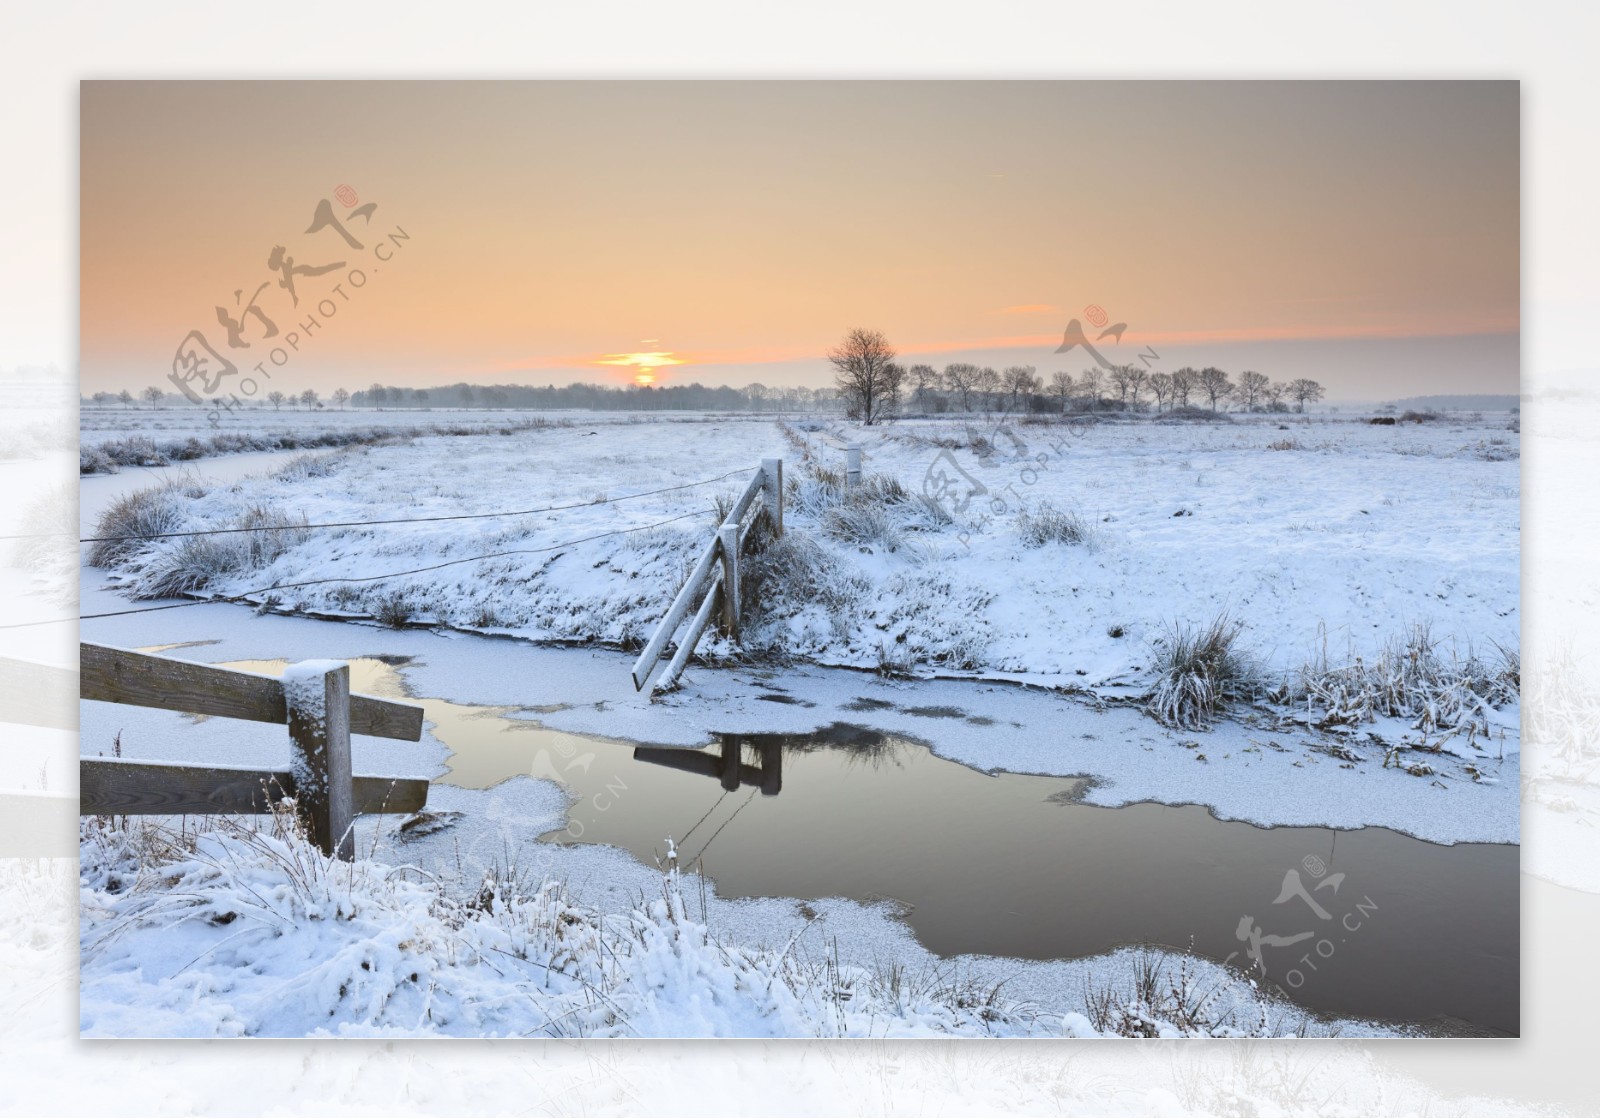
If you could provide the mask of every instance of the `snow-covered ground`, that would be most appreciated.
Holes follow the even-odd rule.
[[[1325,639],[1330,663],[1369,652],[1419,622],[1446,651],[1517,645],[1516,434],[1488,421],[1389,427],[1294,419],[1207,425],[1012,426],[1027,448],[972,421],[998,450],[979,456],[964,422],[918,421],[866,432],[754,419],[611,418],[513,433],[432,437],[282,461],[273,475],[205,481],[203,466],[167,499],[171,531],[237,526],[247,516],[308,523],[406,518],[410,523],[286,531],[280,554],[220,565],[171,539],[123,554],[112,571],[85,569],[84,614],[128,609],[127,595],[194,568],[206,574],[199,593],[236,595],[291,582],[311,585],[254,595],[277,610],[416,623],[591,645],[590,653],[483,642],[483,656],[443,632],[330,625],[222,604],[85,621],[84,638],[132,647],[220,639],[222,644],[176,653],[216,661],[423,652],[406,679],[423,694],[538,713],[550,729],[691,746],[715,731],[780,732],[850,720],[927,738],[936,752],[981,769],[1096,777],[1084,799],[1109,806],[1140,800],[1206,804],[1224,818],[1351,827],[1379,824],[1439,842],[1517,840],[1517,706],[1481,713],[1489,732],[1455,736],[1420,775],[1385,763],[1385,745],[1426,739],[1406,720],[1386,719],[1324,734],[1287,709],[1256,709],[1202,731],[1170,731],[1122,700],[1142,694],[1166,625],[1233,611],[1254,654],[1271,673],[1291,674]],[[762,458],[786,459],[788,546],[813,563],[803,580],[787,580],[746,634],[752,647],[813,662],[781,671],[792,704],[765,703],[775,679],[761,664],[692,669],[687,686],[660,702],[633,693],[621,650],[649,633],[714,522],[713,499],[737,493]],[[85,750],[130,726],[131,755],[254,763],[281,747],[253,730],[89,704],[83,713]],[[964,976],[978,983],[1023,970],[1035,1007],[1005,1027],[1057,1033],[1093,987],[1129,979],[1135,962],[1127,955],[1034,964],[963,956]],[[949,518],[917,500],[930,464],[944,451],[992,496],[1013,484],[1034,514],[1045,504],[1079,513],[1093,529],[1089,543],[1027,546],[1014,513],[972,507]],[[565,800],[549,783],[523,778],[485,794],[435,785],[434,805],[465,814],[438,842],[499,847],[509,812],[523,836],[560,825]],[[600,922],[631,921],[629,897],[658,889],[658,873],[615,848],[527,846],[533,871],[565,881],[604,882],[622,892],[577,890],[575,903]],[[884,502],[884,531],[843,539],[828,500],[826,470],[844,465],[840,437],[865,445],[868,476],[895,477],[912,497]],[[711,883],[708,926],[725,963],[732,945],[778,953],[806,922],[786,899],[719,900]],[[848,964],[885,958],[941,969],[887,908],[836,900],[811,905],[855,952]],[[871,1027],[773,1018],[774,1029],[830,1033],[962,1028],[934,1002],[909,1019],[869,1002]],[[357,771],[437,774],[447,751],[431,740],[357,759]],[[134,920],[117,938],[159,944],[166,917],[139,925],[128,899],[89,898],[104,926]],[[104,985],[87,1005],[111,1013],[127,968],[112,952],[84,973]],[[156,983],[159,1002],[177,1000],[185,982],[230,982],[221,963]],[[391,822],[364,821],[364,841],[382,864]],[[329,1028],[382,1022],[350,1004],[337,1012]],[[516,1020],[467,1018],[464,1032],[517,1030]],[[955,707],[971,717],[931,725],[916,709]],[[877,680],[831,666],[876,669],[889,661],[897,678]],[[251,1032],[301,1029],[257,1012]],[[735,1015],[705,1028],[765,1032]],[[236,931],[219,925],[194,944],[196,953]],[[482,971],[449,979],[459,992],[485,980]],[[232,994],[207,1003],[224,1026]],[[529,510],[467,521],[418,519]],[[127,493],[129,477],[87,482]],[[888,697],[863,711],[863,687]],[[401,862],[423,857],[416,846],[387,856]]]
[[[310,433],[382,426],[425,426],[436,424],[502,425],[541,416],[548,419],[585,416],[576,412],[533,413],[525,410],[440,408],[362,408],[325,403],[323,407],[305,407],[288,403],[276,408],[263,401],[230,411],[221,411],[212,423],[209,409],[182,404],[83,405],[78,413],[81,444],[90,447],[106,441],[142,435],[158,440],[208,436],[228,432],[257,433],[280,432]]]
[[[232,595],[315,579],[316,585],[271,593],[283,608],[373,616],[403,608],[406,618],[551,640],[632,644],[651,631],[713,523],[712,496],[736,491],[764,457],[789,458],[789,533],[815,545],[806,584],[790,577],[749,639],[824,664],[980,674],[1106,691],[1147,682],[1155,645],[1173,622],[1204,623],[1226,610],[1245,624],[1244,640],[1267,667],[1285,673],[1318,658],[1345,664],[1421,624],[1458,657],[1518,645],[1518,436],[1502,420],[1386,426],[1290,419],[1210,424],[1009,427],[1024,445],[996,436],[992,454],[974,454],[965,423],[911,422],[844,434],[865,447],[867,473],[895,479],[914,497],[884,504],[866,527],[840,525],[778,423],[755,420],[609,422],[480,437],[422,438],[400,447],[354,448],[265,479],[239,482],[174,502],[174,531],[235,526],[253,508],[310,524],[535,510],[527,514],[312,530],[268,563],[207,580],[204,591]],[[152,589],[192,555],[184,540],[165,540],[128,557],[115,574],[129,592]],[[987,490],[945,524],[921,499],[928,473],[956,466]],[[1089,533],[1085,544],[1029,543],[1017,516],[1047,508],[1078,514]],[[819,432],[797,435],[822,466],[840,468],[844,455]],[[385,573],[448,562],[445,569],[380,579]],[[722,479],[634,500],[632,494]]]
[[[872,968],[849,962],[824,943],[802,944],[805,926],[784,944],[744,947],[713,935],[697,910],[696,883],[679,875],[673,855],[627,910],[613,914],[577,903],[563,883],[507,870],[454,897],[427,871],[359,856],[352,865],[326,859],[291,832],[291,819],[258,826],[190,824],[185,829],[88,821],[82,846],[81,1029],[89,1037],[218,1037],[605,1036],[609,1037],[1294,1036],[1301,1032],[1393,1037],[1397,1032],[1367,1023],[1323,1024],[1282,1003],[1257,999],[1254,985],[1195,958],[1164,958],[1154,1001],[1142,1001],[1127,978],[1148,955],[1134,950],[1077,969],[1078,1009],[1051,1011],[1005,992],[1005,982],[965,975],[907,954]]]

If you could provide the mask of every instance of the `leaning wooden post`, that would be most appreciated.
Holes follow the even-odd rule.
[[[853,488],[861,483],[861,449],[857,444],[846,447],[847,462],[846,477],[847,487]]]
[[[351,766],[349,669],[347,664],[313,660],[290,666],[282,680],[292,747],[290,772],[294,778],[296,809],[312,840],[326,854],[349,860],[352,856],[353,783]]]
[[[763,463],[766,508],[774,537],[782,537],[784,528],[782,459],[765,459]]]
[[[734,522],[725,522],[720,529],[719,536],[723,578],[723,627],[726,634],[736,643],[739,639],[740,618],[739,613],[739,525]]]

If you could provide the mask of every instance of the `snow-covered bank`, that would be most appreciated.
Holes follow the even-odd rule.
[[[1120,968],[1110,961],[1079,1007],[1047,1010],[952,974],[854,966],[798,935],[782,948],[746,948],[721,942],[691,915],[693,884],[681,877],[671,856],[655,891],[623,914],[605,914],[574,903],[557,881],[529,882],[510,872],[487,876],[474,894],[454,898],[424,872],[361,858],[349,865],[325,859],[278,816],[261,828],[223,819],[178,830],[152,823],[85,822],[81,850],[81,1029],[90,1037],[334,1036],[879,1037],[996,1036],[1286,1036],[1340,1032],[1378,1036],[1391,1032],[1363,1023],[1324,1025],[1287,1006],[1258,997],[1251,982],[1197,959],[1143,952]]]
[[[443,439],[331,455],[319,466],[223,487],[192,487],[153,501],[168,532],[250,525],[253,510],[312,524],[579,507],[521,515],[286,532],[268,563],[206,567],[194,539],[165,539],[123,549],[113,577],[128,594],[154,594],[181,582],[197,593],[241,595],[279,584],[316,583],[255,595],[286,609],[449,624],[546,640],[631,645],[655,625],[713,520],[713,497],[739,487],[736,478],[626,501],[616,499],[753,470],[764,456],[790,459],[789,537],[796,545],[746,643],[825,664],[987,674],[1106,692],[1149,689],[1154,659],[1174,622],[1204,624],[1226,610],[1245,624],[1241,640],[1270,673],[1288,674],[1309,663],[1372,660],[1395,638],[1425,624],[1440,649],[1459,658],[1518,645],[1518,435],[1495,425],[1455,423],[1385,427],[1323,421],[1286,425],[1249,418],[1230,424],[1009,426],[1016,444],[945,421],[910,422],[845,434],[866,444],[869,472],[886,480],[882,507],[846,517],[818,494],[817,471],[841,456],[816,433],[787,433],[771,422],[640,423]],[[935,503],[922,498],[930,471],[961,469],[985,491],[962,511],[952,490]],[[1048,518],[1069,513],[1086,531],[1081,544],[1057,542]],[[377,576],[447,562],[454,566],[393,578]]]

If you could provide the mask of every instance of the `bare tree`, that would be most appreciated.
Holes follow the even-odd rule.
[[[1289,386],[1286,382],[1270,381],[1262,388],[1262,394],[1271,410],[1278,411],[1283,409],[1283,399],[1288,393]]]
[[[983,367],[977,372],[974,383],[974,391],[978,394],[980,403],[985,411],[992,411],[994,406],[994,396],[1000,391],[1001,381],[998,371],[991,367]]]
[[[159,387],[151,386],[144,389],[141,394],[142,398],[153,407],[161,402],[164,396],[163,392]]]
[[[308,388],[301,393],[299,397],[300,402],[308,408],[315,406],[318,402],[318,393],[313,389]]]
[[[850,410],[857,414],[865,425],[870,425],[882,418],[898,393],[903,370],[894,364],[895,351],[881,332],[858,327],[851,331],[841,344],[828,351],[827,356],[836,371],[835,381]]]
[[[1131,404],[1137,409],[1140,404],[1140,396],[1149,383],[1150,375],[1144,368],[1136,366],[1128,366],[1129,371],[1126,375],[1129,396]]]
[[[1232,391],[1232,383],[1227,373],[1217,367],[1206,367],[1200,371],[1197,377],[1197,387],[1207,397],[1212,411],[1217,411],[1218,400],[1225,400]]]
[[[336,389],[332,395],[332,398],[339,407],[343,409],[350,397],[350,393],[342,387]]]
[[[1061,413],[1066,413],[1068,401],[1074,387],[1073,377],[1063,369],[1053,374],[1051,382],[1052,390],[1059,400]]]
[[[975,388],[980,369],[975,365],[968,363],[951,363],[944,368],[942,378],[945,389],[958,395],[963,413],[970,411],[970,397]]]
[[[1011,408],[1016,411],[1019,400],[1024,402],[1041,387],[1034,366],[1013,366],[1005,369],[1002,375],[1002,385],[1011,398]]]
[[[1119,407],[1126,407],[1131,377],[1134,367],[1130,365],[1118,365],[1111,368],[1106,375],[1111,385],[1117,392]]]
[[[1088,402],[1089,410],[1097,410],[1100,402],[1104,381],[1103,372],[1097,367],[1090,367],[1083,372],[1078,379],[1078,387]]]
[[[1258,372],[1244,371],[1240,375],[1237,391],[1238,398],[1247,411],[1254,411],[1265,398],[1265,391],[1270,382],[1268,377]]]
[[[268,401],[273,404],[275,410],[279,409],[286,398],[284,393],[277,390],[273,390],[267,394]]]
[[[135,399],[132,393],[128,389],[123,389],[117,395],[117,399],[126,407],[131,405]]]
[[[938,387],[939,376],[932,366],[925,364],[916,364],[911,366],[907,372],[912,388],[913,407],[925,411],[930,407],[930,402]]]
[[[1197,389],[1198,372],[1191,367],[1183,367],[1176,370],[1171,374],[1173,387],[1172,398],[1175,406],[1188,407],[1190,399],[1190,394]]]
[[[1304,378],[1292,380],[1288,386],[1288,395],[1296,401],[1297,411],[1304,412],[1307,404],[1316,402],[1324,397],[1326,391],[1317,381]]]
[[[1173,390],[1173,378],[1171,374],[1164,372],[1156,372],[1150,376],[1150,388],[1156,399],[1158,414],[1163,404],[1171,398]]]

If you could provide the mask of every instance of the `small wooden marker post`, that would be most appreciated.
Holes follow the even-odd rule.
[[[294,776],[297,813],[306,825],[311,839],[324,853],[348,860],[353,856],[352,822],[353,818],[350,734],[349,665],[341,664],[322,673],[320,684],[312,678],[285,681],[284,691],[292,749],[291,772]],[[295,675],[293,666],[287,676]]]
[[[847,488],[853,488],[859,485],[861,481],[861,459],[862,453],[859,445],[851,445],[846,448],[847,463],[846,472]]]
[[[722,582],[723,600],[723,629],[734,642],[739,639],[740,622],[739,611],[739,524],[729,521],[720,526],[719,536],[723,578]]]
[[[774,537],[782,537],[784,529],[783,486],[782,459],[764,459],[762,465],[764,477],[765,503]]]

